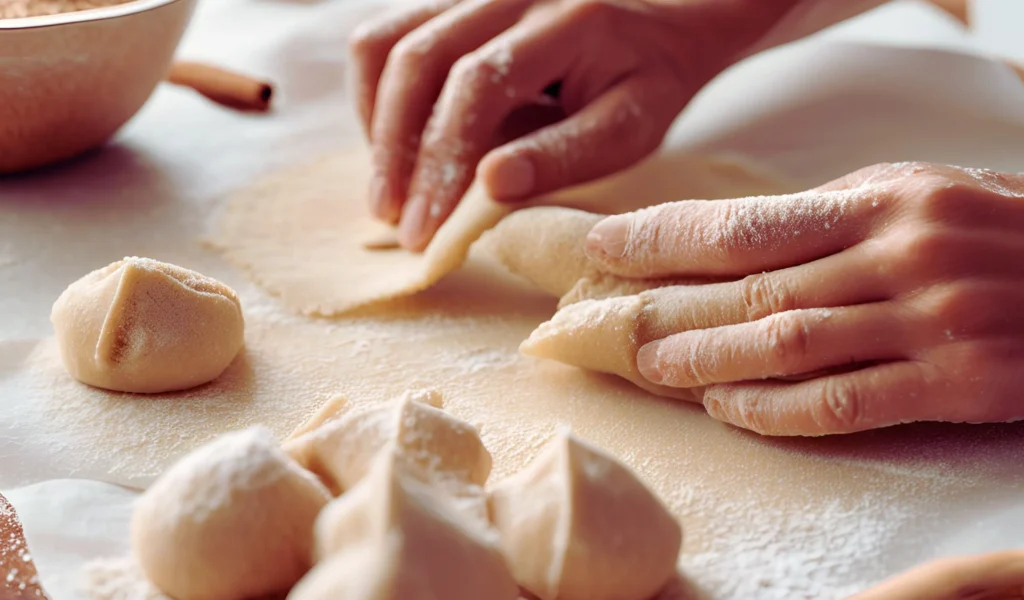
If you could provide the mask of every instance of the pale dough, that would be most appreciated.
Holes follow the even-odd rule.
[[[482,489],[491,471],[492,459],[474,427],[444,412],[440,395],[435,392],[407,392],[394,402],[368,409],[353,411],[339,418],[326,420],[320,427],[286,442],[283,448],[300,464],[318,476],[335,495],[354,487],[364,478],[375,458],[384,448],[391,447],[398,456],[416,466],[436,485],[461,489],[469,486]]]
[[[682,530],[665,506],[630,470],[603,451],[563,431],[558,433],[534,461],[520,472],[498,483],[490,493],[491,516],[499,532],[514,575],[521,585],[542,600],[646,600],[663,588],[675,574],[676,558],[682,544]]]
[[[587,233],[605,216],[576,209],[560,207],[534,207],[521,210],[508,216],[480,238],[479,246],[512,273],[529,281],[547,293],[559,298],[559,308],[586,299],[600,299],[634,294],[657,287],[698,283],[696,279],[629,279],[601,272],[586,256],[584,249]]]
[[[231,198],[218,235],[211,243],[224,251],[226,258],[250,272],[253,279],[293,310],[309,315],[332,316],[373,303],[415,293],[427,288],[462,264],[472,244],[483,231],[497,223],[510,209],[492,201],[477,187],[472,188],[423,253],[412,253],[396,249],[381,225],[370,217],[364,197],[371,177],[367,151],[356,149],[269,177]]]
[[[219,376],[235,358],[243,344],[244,320],[236,293],[222,283],[181,267],[144,258],[129,257],[88,274],[73,283],[62,293],[53,306],[51,317],[62,361],[69,373],[83,383],[110,390],[140,393],[156,393],[187,389],[209,382]]]
[[[258,427],[225,435],[183,458],[144,493],[134,509],[131,528],[133,554],[150,581],[175,600],[243,600],[286,591],[311,567],[314,521],[330,497],[328,491],[312,476],[283,453],[273,435],[265,429]]]
[[[971,556],[947,557],[916,567],[898,575],[875,587],[854,596],[848,600],[1018,600],[1024,597],[1024,550],[1016,549]]]
[[[548,321],[540,325],[520,346],[520,351],[529,356],[557,361],[585,369],[619,376],[654,394],[696,402],[700,402],[702,394],[700,389],[679,389],[651,383],[639,371],[636,360],[638,350],[645,344],[675,332],[665,328],[665,323],[658,319],[651,319],[648,310],[650,296],[645,292],[638,295],[615,297],[599,300],[584,300],[562,308]]]
[[[487,197],[480,185],[475,183],[423,253],[417,254],[395,248],[392,236],[368,215],[365,197],[370,175],[368,152],[362,148],[354,148],[314,163],[277,174],[235,194],[230,200],[219,230],[210,243],[291,309],[309,315],[332,316],[374,303],[412,294],[427,289],[463,263],[472,244],[512,210],[511,206],[498,204]],[[629,170],[589,184],[534,199],[528,205],[563,205],[601,213],[624,212],[663,202],[687,198],[709,199],[791,191],[793,186],[739,161],[671,152],[659,154]]]
[[[424,482],[424,477],[414,472],[423,467],[403,460],[395,448],[388,448],[378,454],[366,477],[353,489],[331,503],[317,518],[316,532],[318,564],[289,594],[289,600],[436,600],[516,600],[518,589],[507,565],[496,535],[472,518],[460,512],[441,489]]]

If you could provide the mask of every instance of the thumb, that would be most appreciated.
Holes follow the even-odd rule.
[[[489,194],[498,201],[513,202],[603,177],[628,167],[641,160],[659,147],[667,130],[690,96],[673,77],[660,73],[650,73],[632,77],[616,84],[578,112],[566,119],[538,130],[493,150],[481,162],[478,173]]]

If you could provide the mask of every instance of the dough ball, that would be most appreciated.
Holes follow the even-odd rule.
[[[522,471],[496,485],[490,495],[491,518],[499,532],[514,575],[519,583],[542,600],[646,600],[659,591],[673,577],[682,539],[682,529],[666,508],[632,471],[602,451],[562,432]]]
[[[244,326],[240,304],[235,292],[220,282],[183,268],[149,259],[129,257],[87,275],[69,286],[54,303],[51,316],[63,363],[70,374],[79,381],[97,387],[117,391],[140,393],[157,393],[191,388],[212,381],[227,368],[242,347]]]
[[[144,493],[136,505],[131,524],[131,539],[134,556],[150,581],[175,600],[241,600],[286,591],[311,568],[314,521],[331,496],[316,478],[302,469],[282,451],[269,430],[259,427],[225,435],[180,460]]]
[[[419,468],[392,452],[381,452],[366,477],[353,489],[331,503],[321,514],[316,523],[317,554],[322,560],[291,592],[288,600],[484,600],[514,600],[518,598],[518,588],[507,566],[496,536],[485,524],[465,516],[441,489],[423,482],[408,470]]]
[[[483,486],[491,472],[492,458],[473,426],[441,410],[441,396],[435,392],[408,392],[393,403],[356,412],[326,422],[320,427],[285,444],[286,451],[305,467],[319,476],[333,493],[338,494],[355,486],[366,474],[377,454],[391,444],[401,457],[419,466],[423,476],[442,486],[462,487],[466,485]]]

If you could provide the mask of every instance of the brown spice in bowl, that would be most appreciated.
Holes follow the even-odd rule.
[[[128,3],[134,0],[0,0],[0,19],[8,19],[50,15],[100,8]]]

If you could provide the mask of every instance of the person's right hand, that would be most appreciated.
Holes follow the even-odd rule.
[[[439,0],[401,11],[365,25],[350,40],[355,76],[354,98],[373,149],[374,174],[370,202],[373,213],[383,220],[399,224],[399,240],[407,249],[422,250],[459,201],[479,170],[490,195],[500,201],[514,201],[604,176],[635,163],[657,148],[678,113],[702,86],[758,42],[798,0]],[[555,104],[561,120],[512,123],[527,107]],[[524,135],[508,143],[509,129]]]
[[[647,341],[637,354],[637,368],[650,383],[677,388],[704,388],[703,404],[713,418],[768,435],[820,435],[851,432],[917,421],[1004,422],[1024,419],[1024,237],[1024,175],[917,163],[870,166],[819,188],[791,195],[714,201],[680,201],[602,220],[588,235],[587,254],[601,270],[620,276],[638,278],[733,279],[723,283],[669,287],[647,291],[647,319],[673,335]]]

